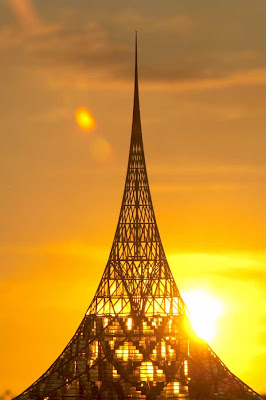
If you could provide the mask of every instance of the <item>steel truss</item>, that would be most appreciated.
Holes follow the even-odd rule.
[[[259,395],[230,372],[206,342],[197,337],[190,326],[186,308],[169,267],[164,251],[155,217],[149,186],[142,139],[138,87],[137,48],[136,44],[134,106],[130,150],[125,186],[121,209],[113,243],[107,265],[95,295],[83,320],[74,336],[62,353],[50,368],[32,385],[15,399],[19,400],[100,399],[104,400],[135,399],[159,400],[170,399],[216,399],[227,400],[262,399]]]

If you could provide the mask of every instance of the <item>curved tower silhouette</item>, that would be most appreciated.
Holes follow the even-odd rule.
[[[166,258],[155,217],[149,186],[145,160],[142,136],[139,100],[137,54],[137,40],[136,42],[135,65],[135,83],[132,130],[127,173],[121,209],[109,258],[97,291],[77,331],[62,353],[45,373],[15,400],[25,400],[93,399],[102,400],[141,399],[153,400],[176,399],[226,399],[230,400],[261,399],[259,395],[230,372],[206,342],[196,336],[190,325],[185,305],[181,297]]]

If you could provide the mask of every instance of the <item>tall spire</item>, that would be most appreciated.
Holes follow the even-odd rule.
[[[125,187],[119,219],[110,255],[102,278],[94,298],[76,333],[61,354],[44,374],[15,400],[122,400],[126,399],[139,400],[201,400],[206,399],[229,400],[263,400],[260,396],[231,373],[207,344],[194,337],[188,327],[184,304],[180,296],[166,259],[155,218],[148,181],[141,132],[137,67],[137,42],[136,45],[135,74],[135,86],[131,142]]]
[[[138,77],[138,59],[137,36],[137,32],[136,30],[135,37],[135,76],[134,97],[133,110],[132,131],[132,140],[142,140],[142,132],[141,128],[140,109],[139,98]]]
[[[169,313],[175,315],[185,313],[185,307],[167,261],[161,240],[155,216],[148,180],[142,136],[140,113],[138,82],[137,35],[136,32],[135,43],[135,76],[133,110],[132,130],[127,172],[125,185],[121,208],[113,243],[104,274],[94,298],[88,310],[88,314],[93,313],[97,315],[107,314],[124,315],[161,315]]]

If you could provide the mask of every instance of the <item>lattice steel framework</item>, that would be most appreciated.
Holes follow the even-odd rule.
[[[148,181],[143,146],[139,103],[137,57],[137,44],[136,44],[135,67],[135,84],[132,131],[127,173],[121,209],[113,243],[107,265],[95,295],[83,320],[74,336],[57,360],[38,380],[15,399],[20,400],[95,399],[101,400],[135,399],[159,400],[184,398],[191,399],[262,399],[259,395],[230,372],[205,341],[196,337],[191,328],[184,303],[181,297],[166,259],[155,217]]]

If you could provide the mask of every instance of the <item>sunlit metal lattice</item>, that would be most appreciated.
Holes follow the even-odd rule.
[[[136,50],[135,73],[135,86],[132,130],[127,175],[120,214],[116,231],[108,262],[96,293],[88,310],[76,333],[63,352],[45,374],[19,396],[17,400],[87,399],[110,400],[127,399],[213,399],[246,399],[251,398],[262,399],[259,395],[231,373],[207,344],[196,336],[192,330],[187,315],[185,306],[171,272],[164,252],[155,217],[148,181],[143,146],[140,116],[138,84],[137,56]]]

